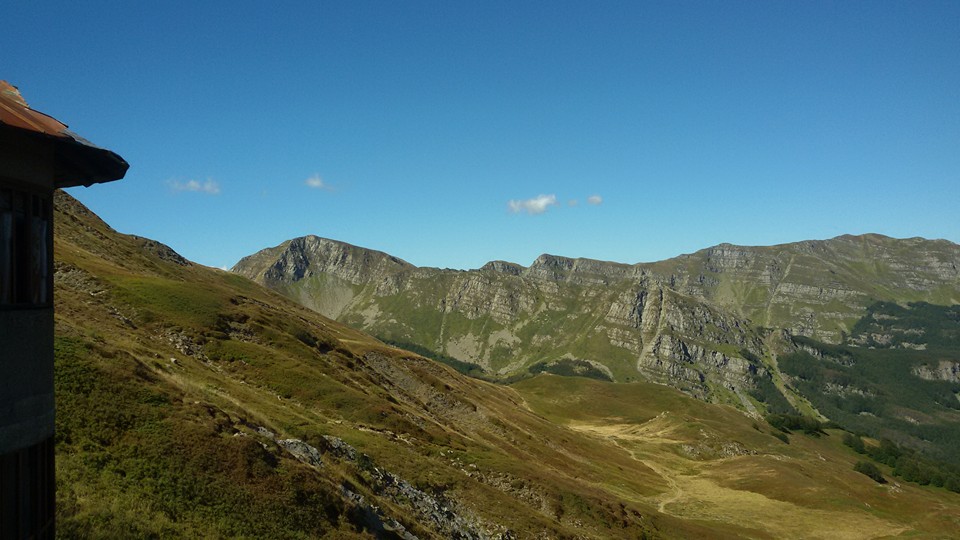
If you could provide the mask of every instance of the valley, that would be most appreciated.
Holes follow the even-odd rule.
[[[749,366],[767,370],[772,384],[788,385],[766,355],[772,338],[725,311],[651,281],[637,318],[641,350],[656,336],[657,351],[686,349],[692,357],[715,360],[710,377],[682,391],[635,370],[635,358],[625,354],[616,370],[599,361],[609,344],[588,341],[574,356],[591,362],[567,364],[573,375],[588,364],[614,381],[531,372],[507,385],[466,376],[441,363],[392,346],[301,305],[242,276],[196,265],[156,241],[118,233],[67,194],[56,194],[56,341],[58,532],[65,536],[106,536],[332,538],[875,538],[901,534],[919,538],[943,538],[960,527],[960,493],[896,479],[887,465],[879,465],[889,482],[881,485],[852,469],[864,457],[842,443],[844,431],[829,427],[817,437],[795,430],[788,434],[743,411],[740,400],[707,402],[728,381],[752,380]],[[559,313],[576,305],[559,293],[563,285],[544,282],[537,291],[503,295],[497,306],[530,306],[542,314],[543,335],[528,321],[521,328],[544,350],[550,349],[550,323],[560,332],[585,325]],[[584,297],[613,302],[629,294],[627,286],[592,294],[583,283],[572,283]],[[452,311],[442,332],[483,324]],[[434,320],[424,300],[400,325]],[[406,268],[395,260],[354,252],[375,266]],[[517,283],[493,272],[480,277],[509,291]],[[466,288],[456,306],[485,305]],[[608,307],[596,321],[630,320],[630,311],[617,316]],[[806,399],[797,381],[791,399]],[[696,312],[701,328],[682,316]],[[762,411],[766,400],[746,398]]]

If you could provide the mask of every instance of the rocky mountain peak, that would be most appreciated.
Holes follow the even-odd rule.
[[[541,254],[526,270],[524,274],[530,277],[552,280],[561,280],[565,278],[567,273],[574,268],[574,259],[566,257],[547,254]]]
[[[480,268],[481,271],[490,271],[509,275],[518,276],[527,269],[519,264],[505,261],[497,260],[495,261],[491,261],[487,263]]]
[[[417,268],[406,261],[379,251],[362,248],[342,242],[311,235],[293,239],[273,248],[269,248],[242,259],[233,267],[232,271],[268,283],[286,283],[298,281],[313,275],[326,274],[335,276],[355,284],[364,284],[398,272]]]

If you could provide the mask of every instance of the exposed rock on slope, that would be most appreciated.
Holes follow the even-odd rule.
[[[809,241],[766,247],[747,247],[724,244],[647,266],[652,271],[668,276],[674,287],[689,294],[706,299],[739,313],[757,324],[788,329],[793,333],[836,343],[864,313],[865,308],[877,300],[904,301],[922,301],[946,305],[960,303],[960,246],[945,240],[928,240],[920,238],[896,239],[874,234],[858,236],[846,235],[823,241]]]
[[[502,261],[490,262],[478,270],[460,271],[418,268],[388,255],[313,236],[295,239],[241,260],[232,270],[276,289],[322,313],[392,341],[413,344],[476,365],[495,375],[513,374],[535,364],[581,361],[601,363],[615,380],[630,380],[638,376],[675,385],[701,397],[731,391],[742,401],[741,391],[756,391],[757,379],[768,379],[763,327],[782,329],[834,343],[862,316],[867,305],[880,298],[902,301],[960,302],[960,247],[949,242],[918,239],[896,240],[875,234],[763,247],[744,247],[725,244],[658,263],[632,265],[548,255],[540,256],[528,267]]]
[[[277,256],[264,271],[261,280],[270,283],[282,283],[295,281],[317,274],[325,274],[337,277],[357,285],[364,284],[381,276],[413,268],[410,264],[384,253],[360,248],[314,236],[308,236],[292,240],[280,246]]]
[[[669,288],[640,267],[543,255],[528,268],[499,261],[470,272],[418,268],[384,254],[308,236],[244,259],[233,269],[285,293],[316,310],[392,341],[415,344],[479,366],[490,374],[507,375],[541,362],[549,368],[571,362],[595,363],[614,380],[648,379],[671,384],[701,397],[724,393],[737,402],[732,394],[754,390],[757,377],[769,377],[761,359],[764,355],[763,339],[744,320]]]
[[[924,365],[916,367],[912,373],[923,379],[933,381],[945,381],[955,383],[960,383],[960,362],[941,361],[935,366],[928,366]]]

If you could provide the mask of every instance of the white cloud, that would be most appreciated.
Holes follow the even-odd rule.
[[[304,184],[311,188],[315,189],[330,190],[331,188],[321,177],[319,174],[314,174],[305,180]]]
[[[587,198],[587,200],[588,204],[595,205],[599,205],[603,202],[603,198],[601,196],[597,195],[593,195]]]
[[[572,199],[568,201],[568,206],[570,207],[574,207],[578,205],[579,203],[580,202],[576,199]]]
[[[508,205],[511,212],[516,213],[525,212],[532,215],[536,214],[540,214],[546,211],[549,206],[557,205],[557,196],[552,195],[542,195],[526,200],[509,200]]]
[[[192,179],[185,182],[177,180],[171,180],[170,185],[173,190],[178,192],[182,191],[193,192],[200,192],[212,195],[217,195],[221,192],[219,184],[216,181],[209,179],[204,182]]]

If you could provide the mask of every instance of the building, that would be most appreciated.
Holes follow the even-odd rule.
[[[66,126],[53,118],[30,109],[16,88],[0,80],[0,539],[53,538],[55,505],[54,458],[53,249],[52,197],[54,189],[112,181],[123,178],[129,165],[113,152],[95,146],[69,131]]]

